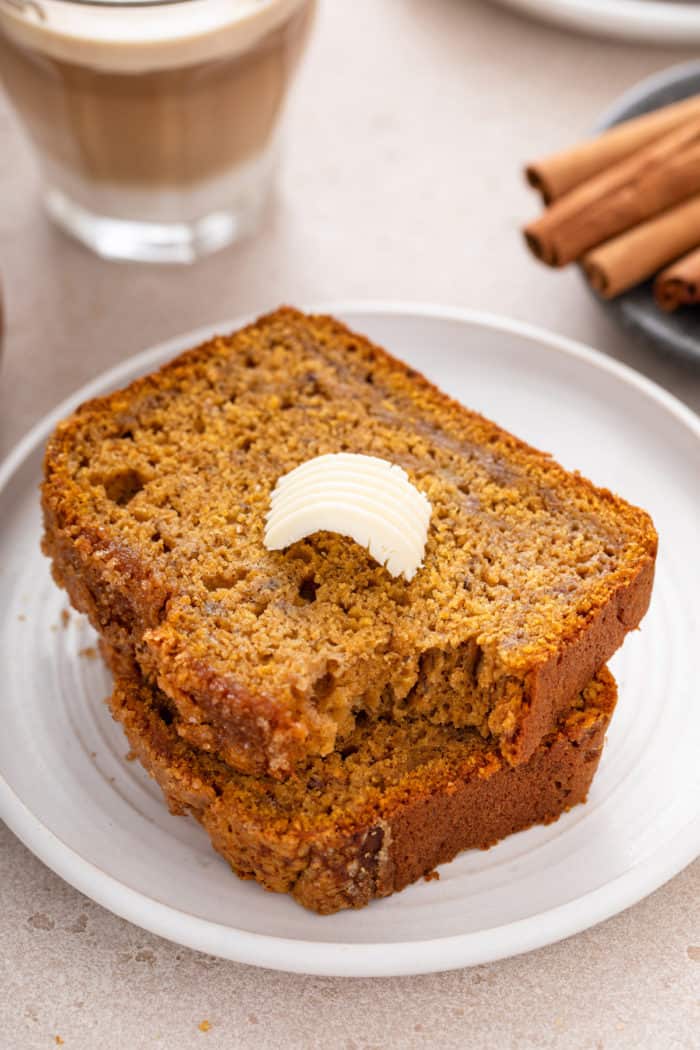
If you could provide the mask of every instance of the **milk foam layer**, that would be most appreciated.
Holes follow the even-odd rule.
[[[189,66],[246,51],[267,33],[282,25],[305,0],[190,0],[146,6],[114,6],[103,2],[90,5],[62,0],[39,0],[25,4],[21,9],[11,0],[0,0],[0,28],[19,45],[37,50],[59,61],[81,65],[104,72],[137,73]]]

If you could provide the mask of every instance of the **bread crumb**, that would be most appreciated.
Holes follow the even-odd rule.
[[[200,1022],[198,1026],[199,1030],[203,1032],[208,1032],[211,1028],[211,1023],[205,1019]]]
[[[64,1045],[64,1041],[60,1035],[55,1035],[55,1041],[56,1045]]]
[[[440,880],[440,873],[436,870],[432,870],[424,875],[424,881],[429,882],[436,880]]]
[[[69,610],[65,608],[61,610],[60,619],[61,617],[61,623],[64,628],[68,628],[67,627],[70,621],[70,614]]]
[[[27,922],[30,927],[37,930],[46,931],[52,931],[55,927],[55,922],[50,916],[42,912],[37,912],[28,918]]]
[[[87,659],[92,660],[97,657],[97,650],[95,646],[87,646],[80,650],[78,655]]]
[[[25,622],[26,620],[26,616],[23,614],[19,614],[17,618],[19,622]]]

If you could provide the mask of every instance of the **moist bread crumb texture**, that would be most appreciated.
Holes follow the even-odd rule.
[[[405,887],[467,848],[487,848],[505,836],[536,823],[550,823],[574,805],[584,801],[601,754],[605,734],[617,694],[613,677],[604,668],[570,707],[568,714],[543,738],[529,762],[513,768],[476,730],[434,724],[421,716],[394,722],[380,721],[355,732],[354,746],[300,763],[296,776],[282,783],[274,777],[239,774],[213,756],[189,746],[176,731],[177,711],[168,697],[139,678],[118,678],[110,704],[114,717],[122,724],[132,749],[162,789],[173,813],[191,812],[209,833],[213,844],[240,877],[257,880],[269,890],[290,893],[303,905],[324,915],[345,908],[357,908]]]
[[[117,672],[142,676],[178,716],[167,733],[244,773],[268,773],[283,779],[313,758],[365,745],[367,723],[379,719],[395,733],[473,731],[513,765],[528,761],[565,709],[645,613],[651,589],[657,536],[647,514],[581,478],[441,393],[413,370],[332,319],[284,308],[227,338],[217,338],[113,395],[86,404],[58,428],[47,447],[43,493],[46,553],[52,557],[54,576],[108,642]],[[269,497],[277,478],[311,457],[340,450],[378,456],[402,466],[433,506],[424,564],[411,582],[393,578],[360,547],[342,536],[320,533],[281,552],[266,551],[262,538]]]

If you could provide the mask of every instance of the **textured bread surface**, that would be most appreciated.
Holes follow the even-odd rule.
[[[333,319],[284,308],[225,338],[214,339],[117,393],[89,402],[58,427],[47,447],[43,491],[44,551],[52,557],[54,575],[120,658],[175,701],[183,737],[242,771],[286,776],[309,755],[323,755],[352,742],[359,719],[423,717],[430,724],[475,728],[514,765],[527,761],[559,715],[638,624],[650,598],[657,540],[649,515],[583,479],[446,396],[411,369]],[[424,565],[411,582],[392,578],[362,547],[339,535],[320,533],[275,553],[263,547],[264,519],[277,478],[310,457],[339,450],[375,455],[400,464],[433,505]]]
[[[138,678],[118,678],[110,703],[114,717],[122,724],[133,752],[159,784],[173,813],[191,812],[209,833],[212,843],[240,877],[257,880],[269,890],[292,894],[301,904],[322,914],[359,906],[399,890],[467,848],[487,848],[507,835],[537,823],[548,823],[585,798],[600,757],[606,729],[615,704],[616,690],[612,676],[604,668],[579,696],[559,725],[543,739],[528,763],[513,767],[477,731],[432,724],[421,716],[392,723],[380,720],[357,731],[354,747],[322,757],[311,758],[300,764],[295,777],[285,780],[236,772],[214,757],[185,743],[175,730],[173,701]]]

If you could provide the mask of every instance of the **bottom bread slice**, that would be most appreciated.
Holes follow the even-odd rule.
[[[213,845],[241,878],[255,879],[269,890],[289,893],[305,907],[323,914],[361,906],[401,889],[468,848],[487,848],[508,835],[533,825],[550,823],[574,805],[584,802],[601,754],[606,730],[616,701],[616,685],[610,673],[604,668],[575,701],[570,711],[542,742],[528,763],[512,768],[473,730],[433,725],[425,720],[371,723],[357,736],[351,749],[307,761],[295,778],[282,783],[269,777],[237,773],[211,754],[194,749],[177,734],[168,698],[136,677],[118,678],[109,704],[116,720],[122,724],[133,752],[159,784],[173,813],[192,813],[209,833]]]

